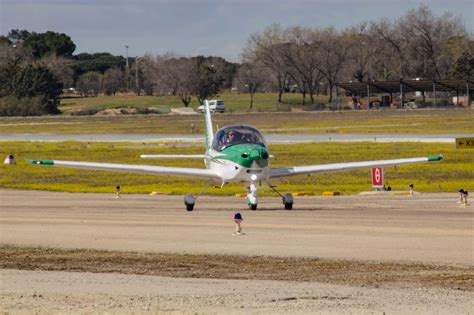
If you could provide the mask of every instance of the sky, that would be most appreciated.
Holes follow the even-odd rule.
[[[436,16],[448,11],[461,18],[469,32],[474,35],[474,0],[353,0],[166,0],[4,0],[0,0],[0,35],[7,35],[11,29],[25,29],[29,31],[40,32],[53,31],[69,35],[76,45],[75,54],[83,52],[109,52],[115,55],[126,55],[126,44],[129,56],[142,56],[147,53],[155,55],[171,52],[181,56],[220,56],[232,62],[239,62],[242,51],[252,34],[261,32],[268,26],[275,23],[280,24],[282,28],[293,26],[316,27],[327,27],[332,26],[340,30],[364,21],[377,21],[383,18],[396,19],[423,3],[429,6]]]

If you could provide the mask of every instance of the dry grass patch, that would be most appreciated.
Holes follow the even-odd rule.
[[[300,258],[285,258],[262,256],[202,255],[108,251],[81,249],[70,250],[47,248],[28,248],[8,246],[1,246],[0,251],[0,268],[9,269],[108,273],[151,275],[173,277],[198,278],[307,281],[373,287],[430,287],[474,291],[474,268],[436,265],[393,263]]]

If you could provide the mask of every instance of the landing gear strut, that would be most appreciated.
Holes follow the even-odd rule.
[[[184,202],[187,211],[193,211],[196,200],[196,199],[206,191],[212,183],[213,182],[208,182],[206,186],[203,188],[199,194],[195,196],[191,194],[186,194],[184,197]]]
[[[248,188],[247,201],[248,205],[250,210],[257,210],[257,186],[256,179],[257,181],[257,177],[254,173],[251,178],[251,182]]]

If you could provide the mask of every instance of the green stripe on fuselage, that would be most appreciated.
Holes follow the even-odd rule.
[[[221,159],[228,160],[233,162],[243,167],[250,168],[255,161],[259,167],[263,168],[268,166],[269,154],[267,148],[259,144],[238,144],[236,145],[232,145],[228,147],[221,151],[219,156],[212,158],[212,160]]]

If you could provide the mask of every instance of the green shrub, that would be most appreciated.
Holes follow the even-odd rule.
[[[48,107],[48,103],[44,101],[43,97],[34,96],[36,97],[24,97],[19,99],[12,96],[0,98],[0,116],[37,116],[46,114],[50,114]]]

